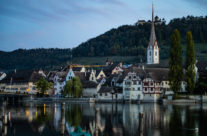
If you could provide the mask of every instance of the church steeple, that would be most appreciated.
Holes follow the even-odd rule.
[[[154,6],[152,3],[152,17],[151,26],[151,30],[149,42],[147,50],[147,64],[158,64],[159,62],[159,48],[157,43],[155,31],[154,18]]]
[[[152,3],[152,17],[151,28],[151,32],[150,37],[149,46],[154,46],[156,41],[156,37],[154,23],[154,6]]]

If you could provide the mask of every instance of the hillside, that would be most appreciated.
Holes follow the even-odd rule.
[[[150,22],[142,25],[125,25],[120,27],[116,29],[113,29],[103,34],[84,43],[83,43],[73,50],[73,56],[100,56],[111,56],[115,55],[124,56],[139,56],[145,59],[146,53],[146,48],[148,45],[151,26]],[[171,20],[168,24],[163,23],[160,25],[156,25],[155,30],[156,28],[156,34],[159,46],[160,46],[160,55],[162,60],[168,58],[168,53],[170,42],[170,36],[174,29],[176,28],[180,31],[183,43],[185,40],[186,32],[190,30],[193,34],[194,40],[197,43],[207,43],[207,37],[206,39],[207,31],[207,17],[203,18],[204,17],[195,17],[189,16],[185,18],[179,18]],[[184,49],[186,44],[183,44]]]
[[[37,69],[41,68],[46,69],[51,69],[55,66],[63,64],[69,60],[71,59],[71,49],[59,49],[55,48],[57,49],[34,49],[26,50],[20,49],[10,52],[0,52],[0,70],[8,71],[14,69]]]
[[[35,69],[39,68],[48,69],[52,69],[56,66],[65,65],[63,64],[70,63],[97,64],[103,64],[107,56],[118,56],[111,58],[116,58],[117,61],[124,58],[120,56],[128,56],[122,61],[125,62],[137,63],[141,60],[145,61],[146,57],[146,48],[148,43],[151,27],[151,23],[147,23],[142,25],[127,25],[121,26],[117,29],[113,29],[95,38],[89,40],[81,44],[77,47],[72,49],[35,49],[25,50],[21,49],[10,52],[6,52],[0,51],[0,70],[25,69]],[[187,31],[192,31],[195,43],[196,52],[196,56],[198,60],[207,60],[207,17],[195,17],[189,16],[185,18],[179,18],[171,20],[168,24],[163,23],[155,26],[158,43],[160,48],[160,54],[161,60],[167,60],[169,55],[170,36],[172,32],[175,28],[180,30],[183,48],[183,54],[185,54],[185,36]],[[73,57],[71,61],[72,55]]]

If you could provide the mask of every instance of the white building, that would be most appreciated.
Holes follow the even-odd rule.
[[[140,77],[134,72],[129,72],[124,79],[123,84],[123,92],[124,100],[134,101],[138,100],[142,100],[143,98],[142,85],[142,81]]]
[[[123,99],[123,94],[120,92],[113,89],[113,87],[103,86],[102,86],[98,92],[97,100],[102,102],[117,101],[122,101]]]
[[[53,83],[54,91],[54,95],[61,95],[62,90],[63,90],[67,80],[66,79],[66,75],[68,75],[67,72],[61,71],[62,72],[57,72],[55,76],[54,77],[54,81],[53,79],[54,85]]]
[[[158,44],[156,38],[155,30],[154,21],[154,10],[152,5],[152,23],[151,30],[150,39],[147,50],[147,64],[159,64],[159,49]]]

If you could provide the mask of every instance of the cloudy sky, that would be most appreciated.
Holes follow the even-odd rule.
[[[151,19],[151,8],[152,0],[0,0],[0,50],[9,51],[20,48],[24,48],[28,49],[33,48],[70,48],[75,47],[81,43],[86,41],[91,38],[95,37],[113,28],[115,28],[121,25],[130,24],[134,24],[139,19],[144,19],[148,20]],[[200,16],[207,16],[207,0],[153,0],[155,7],[155,14],[162,18],[164,18],[168,21],[173,18],[177,17],[181,17],[189,15]]]

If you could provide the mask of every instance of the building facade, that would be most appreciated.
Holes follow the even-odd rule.
[[[123,92],[124,100],[134,101],[138,100],[142,100],[143,98],[142,85],[142,81],[140,77],[134,72],[129,72],[125,78],[124,77],[123,86]]]

